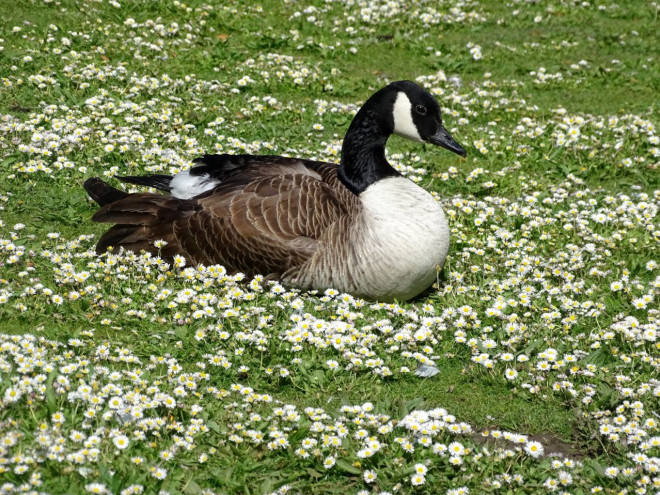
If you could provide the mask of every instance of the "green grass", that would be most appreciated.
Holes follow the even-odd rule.
[[[162,493],[180,494],[343,493],[543,493],[547,491],[618,493],[658,489],[660,344],[658,339],[659,145],[660,35],[657,5],[629,0],[613,3],[394,2],[289,2],[118,2],[20,0],[1,4],[0,67],[0,466],[3,493]],[[105,227],[89,220],[96,208],[81,187],[86,177],[178,171],[205,151],[278,153],[333,161],[355,107],[389,80],[416,79],[437,91],[448,128],[469,153],[467,159],[394,137],[388,144],[388,156],[406,174],[440,196],[451,225],[452,248],[438,285],[412,302],[384,306],[339,295],[303,294],[270,284],[181,267],[164,267],[148,257],[95,256],[92,246]],[[414,375],[420,363],[433,363],[440,372],[429,379]],[[535,440],[551,455],[534,456]],[[370,456],[364,451],[374,439],[381,445]],[[449,456],[458,441],[465,450]]]

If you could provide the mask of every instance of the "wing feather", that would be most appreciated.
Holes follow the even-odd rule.
[[[276,277],[295,269],[311,258],[326,235],[337,228],[336,222],[344,224],[359,205],[359,199],[339,182],[336,165],[279,157],[262,157],[216,155],[200,160],[202,169],[194,172],[213,175],[220,185],[194,198],[183,199],[157,194],[129,194],[101,207],[93,217],[94,221],[116,223],[99,241],[96,251],[103,252],[110,246],[122,247],[135,251],[146,250],[170,259],[177,254],[184,255],[190,264],[222,264],[231,272],[242,272],[250,276],[258,273]],[[159,249],[154,246],[154,240],[164,239],[169,244]]]
[[[251,275],[258,273],[269,274],[280,274],[312,256],[322,234],[346,212],[331,187],[311,175],[288,175],[255,180],[239,191],[232,191],[230,201],[219,191],[198,200],[200,211],[176,223],[175,236],[187,254],[199,263],[204,259],[223,264],[229,268]]]

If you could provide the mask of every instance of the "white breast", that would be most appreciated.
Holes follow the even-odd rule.
[[[361,254],[352,261],[354,270],[361,275],[354,280],[361,285],[356,291],[381,300],[405,300],[415,296],[431,285],[437,276],[436,267],[444,264],[449,248],[449,230],[445,215],[440,205],[431,194],[403,177],[382,179],[369,187],[359,196],[363,204],[362,222],[355,228],[360,232]]]

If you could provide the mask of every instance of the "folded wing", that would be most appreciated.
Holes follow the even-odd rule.
[[[335,166],[320,163],[315,170],[305,168],[302,163],[296,162],[290,168],[275,163],[265,167],[261,164],[261,178],[253,168],[229,174],[214,189],[194,198],[184,199],[158,194],[126,194],[111,187],[99,179],[89,179],[96,197],[117,199],[102,206],[93,217],[93,221],[116,224],[98,241],[97,252],[105,252],[109,246],[120,247],[137,252],[144,250],[169,259],[180,253],[192,264],[222,264],[231,272],[243,272],[250,276],[258,273],[278,275],[302,263],[314,254],[326,231],[353,206],[345,203],[347,198],[333,187],[336,175]],[[168,243],[160,248],[154,245],[160,239]],[[100,184],[108,187],[105,192]],[[271,173],[263,176],[271,168]]]

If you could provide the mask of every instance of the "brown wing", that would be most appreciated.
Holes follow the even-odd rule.
[[[295,174],[282,176],[268,177],[253,181],[241,188],[229,192],[217,191],[208,196],[198,199],[200,210],[193,215],[174,222],[174,233],[182,253],[195,262],[205,264],[221,263],[230,270],[249,274],[280,274],[292,267],[301,264],[313,254],[323,233],[347,211],[334,190],[326,183],[310,175]]]
[[[195,201],[183,200],[158,194],[125,194],[124,197],[103,206],[93,215],[92,220],[97,222],[112,223],[117,223],[105,233],[98,242],[96,248],[97,253],[103,253],[111,246],[118,248],[122,247],[136,253],[142,250],[156,254],[160,253],[165,258],[171,258],[176,254],[181,252],[177,247],[173,229],[174,222],[185,218],[195,213],[199,208]],[[164,240],[168,244],[161,250],[153,244],[158,240]],[[96,186],[104,185],[110,187],[98,179]]]
[[[243,180],[229,180],[214,190],[196,198],[184,200],[157,194],[131,194],[122,199],[102,207],[93,217],[94,221],[116,223],[99,241],[96,251],[103,252],[110,246],[121,247],[137,252],[145,250],[169,259],[180,253],[192,264],[222,264],[231,272],[240,271],[250,276],[258,273],[278,275],[303,262],[313,254],[322,235],[331,225],[359,204],[357,198],[341,185],[336,176],[336,166],[313,161],[303,173],[294,173]],[[154,242],[160,239],[165,240],[167,245],[161,248],[155,247]],[[279,173],[289,171],[286,167],[272,165]],[[295,164],[296,172],[301,165]]]

